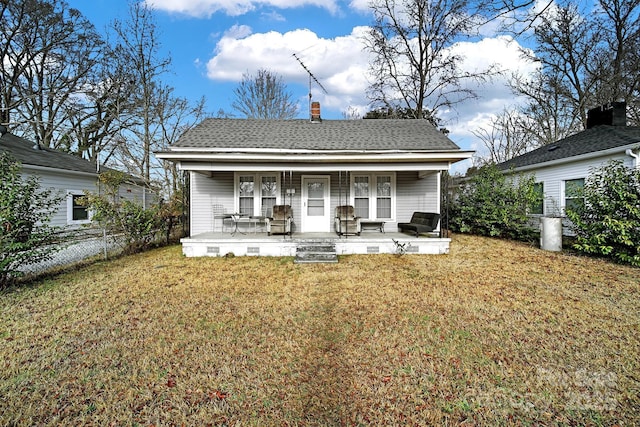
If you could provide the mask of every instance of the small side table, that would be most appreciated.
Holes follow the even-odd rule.
[[[378,230],[382,233],[385,233],[384,227],[385,223],[385,221],[379,220],[360,220],[361,230],[370,229]]]

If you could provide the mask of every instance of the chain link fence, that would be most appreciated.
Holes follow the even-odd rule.
[[[110,235],[99,229],[88,229],[70,234],[61,234],[61,243],[52,248],[53,254],[48,260],[32,264],[25,265],[20,268],[21,272],[30,277],[36,276],[59,269],[66,269],[86,262],[107,259],[122,254],[126,248],[126,239],[121,235]],[[167,244],[171,241],[177,241],[188,231],[179,223],[174,225],[171,236],[167,236],[164,232],[158,232],[154,241],[157,245]]]
[[[32,276],[39,275],[58,268],[67,268],[91,259],[104,259],[109,256],[115,256],[119,254],[123,251],[122,243],[123,239],[118,236],[106,235],[100,230],[91,230],[69,236],[63,236],[63,242],[52,248],[54,252],[50,259],[36,263],[23,266],[19,270],[27,275]]]

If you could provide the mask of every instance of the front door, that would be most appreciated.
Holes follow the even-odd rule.
[[[302,176],[302,232],[330,232],[331,227],[330,216],[330,180],[328,176]]]

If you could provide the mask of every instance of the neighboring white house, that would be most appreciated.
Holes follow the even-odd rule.
[[[353,205],[357,216],[366,221],[384,222],[386,232],[397,232],[397,222],[408,222],[414,211],[440,212],[441,172],[449,170],[452,163],[471,157],[473,153],[461,149],[426,120],[321,120],[319,114],[304,120],[207,119],[187,132],[166,152],[156,154],[159,158],[176,162],[181,169],[190,172],[190,239],[183,239],[183,250],[188,255],[206,254],[204,249],[187,250],[185,246],[209,233],[210,237],[203,245],[216,254],[221,254],[217,240],[223,238],[211,235],[215,225],[213,206],[222,206],[226,212],[247,215],[268,215],[272,205],[290,204],[293,212],[293,235],[301,238],[312,233],[335,234],[334,215],[336,206]],[[263,241],[254,253],[285,256],[287,251],[281,248],[268,254]],[[369,251],[387,251],[377,245],[369,245]],[[374,230],[369,236],[382,235]],[[233,251],[246,252],[237,247]]]
[[[76,156],[41,146],[7,132],[6,127],[0,125],[0,152],[7,152],[21,163],[21,176],[26,177],[36,175],[40,178],[40,188],[52,188],[59,194],[65,196],[49,225],[64,227],[66,229],[76,229],[91,222],[90,213],[85,206],[78,203],[79,199],[84,195],[84,191],[98,192],[98,168],[96,164]],[[152,201],[148,189],[141,185],[141,181],[133,182],[120,187],[120,196],[130,200],[138,200],[147,207]],[[103,171],[109,169],[102,167]]]
[[[500,164],[497,166],[507,173],[519,173],[534,174],[541,197],[539,206],[532,213],[535,217],[552,216],[564,216],[566,207],[581,202],[575,190],[582,188],[587,177],[593,169],[598,168],[613,160],[621,160],[628,168],[640,168],[640,127],[626,126],[626,103],[618,102],[593,109],[588,112],[588,129]],[[569,231],[565,226],[565,232]]]

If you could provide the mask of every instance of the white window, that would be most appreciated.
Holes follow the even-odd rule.
[[[353,202],[356,216],[366,219],[392,219],[394,210],[395,178],[395,174],[385,173],[371,173],[369,174],[353,174],[351,178],[351,185],[353,198]]]
[[[235,190],[236,196],[236,212],[243,214],[253,216],[263,215],[270,216],[274,205],[278,204],[280,189],[280,182],[278,174],[264,173],[238,173],[235,180],[236,186]]]
[[[67,191],[67,223],[70,225],[91,223],[91,215],[87,206],[84,205],[85,196],[82,192],[74,191]]]
[[[583,191],[585,182],[584,178],[577,178],[579,179],[574,179],[563,181],[563,207],[565,212],[569,209],[577,209],[584,206],[584,200]]]
[[[544,182],[538,182],[534,184],[534,190],[536,197],[535,204],[531,208],[529,214],[534,215],[544,215]]]
[[[355,176],[353,179],[353,186],[354,202],[355,216],[363,218],[369,218],[370,199],[369,184],[369,176]]]

